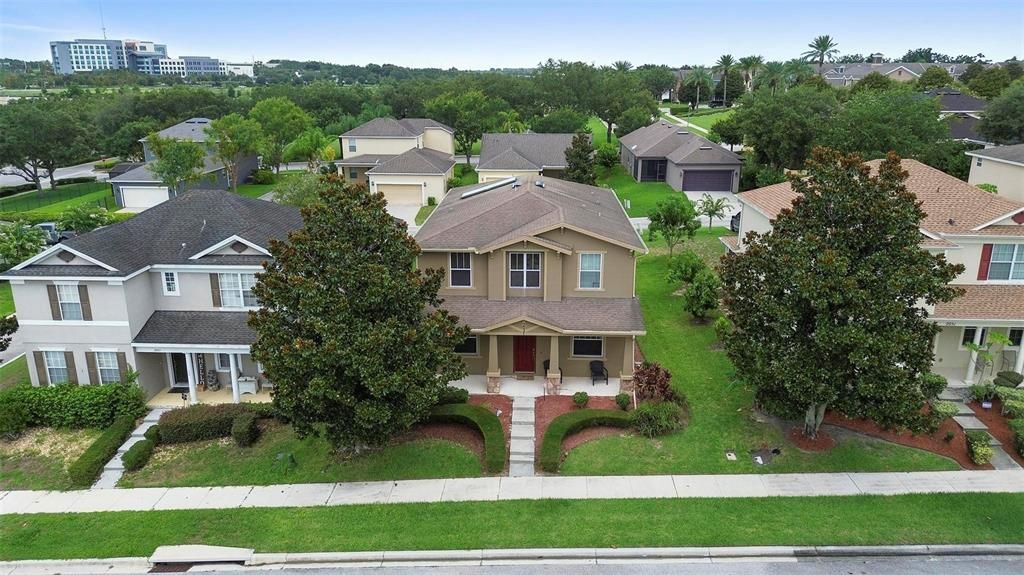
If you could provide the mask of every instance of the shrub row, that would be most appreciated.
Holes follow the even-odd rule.
[[[998,386],[1010,388],[1014,388],[1024,382],[1024,375],[1011,371],[1003,371],[996,374],[993,383]]]
[[[993,450],[989,442],[989,436],[986,432],[978,430],[966,431],[966,436],[969,456],[974,463],[978,465],[983,465],[987,464],[991,461],[993,454]]]
[[[0,187],[0,198],[10,196],[19,193],[37,189],[34,183],[26,183],[10,186]]]
[[[631,418],[630,414],[621,411],[593,409],[583,409],[564,414],[555,418],[549,425],[543,437],[540,455],[540,465],[543,470],[550,473],[557,473],[561,460],[561,448],[563,440],[570,435],[586,428],[598,426],[608,426],[626,428],[630,426]]]
[[[22,221],[32,225],[59,220],[61,215],[67,210],[55,211],[48,211],[46,207],[35,210],[20,212],[0,212],[0,221],[9,222]],[[124,212],[107,213],[110,224],[126,221],[137,214]]]
[[[251,408],[246,404],[230,404],[210,405],[200,404],[172,410],[164,413],[158,421],[160,442],[166,444],[173,444],[223,438],[231,435],[235,418],[243,414],[252,413]]]
[[[447,404],[437,406],[433,409],[428,419],[432,422],[443,423],[455,423],[476,428],[484,438],[484,468],[487,473],[499,473],[504,470],[507,452],[504,431],[503,427],[498,417],[488,409],[481,406],[466,404]]]
[[[247,412],[239,415],[234,419],[231,429],[231,435],[236,445],[240,447],[248,447],[255,443],[259,436],[259,429],[257,425],[257,418],[255,414],[251,412]]]
[[[447,386],[440,392],[437,403],[438,405],[457,404],[463,404],[468,402],[469,396],[469,390],[451,386]]]
[[[931,412],[939,422],[957,415],[959,409],[956,403],[948,401],[935,400],[931,402]]]
[[[1018,453],[1024,458],[1024,419],[1014,419],[1007,422],[1013,434],[1014,440],[1014,445]]]
[[[133,471],[140,469],[148,462],[156,446],[154,442],[148,439],[144,439],[132,445],[122,456],[122,462],[126,470]]]
[[[146,410],[143,392],[138,386],[130,384],[94,385],[61,385],[44,387],[18,386],[0,393],[0,406],[8,413],[20,410],[24,415],[24,425],[63,428],[102,428],[111,425],[117,417],[126,416],[134,419],[142,416]]]
[[[116,453],[118,449],[130,435],[135,424],[135,417],[122,415],[113,421],[79,458],[69,466],[68,472],[72,485],[76,487],[87,487],[93,484],[99,476],[104,466]]]

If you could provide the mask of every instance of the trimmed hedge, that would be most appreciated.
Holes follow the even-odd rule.
[[[0,405],[20,405],[27,417],[27,425],[60,428],[102,428],[110,426],[118,417],[125,416],[135,420],[146,412],[145,400],[141,388],[132,384],[112,384],[108,385],[59,385],[44,387],[18,386],[0,393]]]
[[[545,472],[556,473],[561,463],[561,448],[563,440],[568,436],[586,428],[598,426],[608,426],[626,428],[630,426],[631,419],[630,414],[622,411],[595,409],[582,409],[564,414],[554,419],[549,425],[543,437],[540,455],[540,466]]]
[[[438,397],[437,405],[458,404],[464,404],[468,402],[469,396],[469,390],[451,386],[446,386],[440,393]]]
[[[68,472],[72,485],[78,487],[88,487],[96,481],[107,462],[116,454],[118,449],[129,437],[135,424],[135,418],[130,416],[120,416],[107,428],[102,433],[78,459],[69,466]]]
[[[48,211],[48,205],[35,210],[20,212],[11,212],[13,211],[0,212],[0,221],[5,221],[9,222],[18,221],[23,221],[30,225],[59,220],[61,216],[66,210],[56,211]],[[107,213],[110,224],[118,223],[132,218],[138,214],[127,212]]]
[[[28,426],[29,418],[26,409],[22,404],[14,402],[9,402],[5,403],[0,403],[0,438],[11,440],[21,435]]]
[[[144,432],[144,437],[148,440],[154,443],[154,445],[160,445],[160,438],[159,425],[153,425]]]
[[[995,381],[996,385],[1003,385],[1007,387],[1015,387],[1024,382],[1024,375],[1013,371],[1001,371],[996,374]],[[1005,382],[1001,384],[1000,381]]]
[[[1017,451],[1021,456],[1024,456],[1024,419],[1014,419],[1008,421],[1009,428],[1013,432],[1014,440],[1014,444]]]
[[[257,419],[255,414],[251,412],[239,414],[234,420],[231,429],[231,435],[235,444],[239,447],[248,447],[255,443],[259,436],[259,429],[257,425]]]
[[[171,444],[223,438],[230,436],[235,418],[245,413],[252,413],[246,404],[230,404],[210,405],[200,404],[165,412],[160,418],[158,424],[160,428],[159,434],[161,442],[165,444]]]
[[[958,405],[956,403],[949,401],[936,400],[931,402],[931,413],[940,421],[956,416],[959,411]]]
[[[124,468],[128,471],[134,471],[143,468],[149,460],[155,448],[155,443],[148,438],[136,443],[126,451],[122,457]]]
[[[498,417],[488,409],[480,406],[467,404],[446,404],[436,406],[428,417],[428,421],[440,423],[455,423],[476,428],[484,438],[484,470],[489,473],[500,473],[504,470],[507,452],[504,429]]]

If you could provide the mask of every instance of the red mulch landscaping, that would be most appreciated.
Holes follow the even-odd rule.
[[[861,419],[852,419],[833,412],[826,412],[824,423],[847,429],[895,443],[928,451],[953,459],[964,469],[993,469],[992,465],[979,466],[972,462],[968,454],[965,434],[958,424],[950,418],[944,421],[936,432],[930,435],[923,434],[915,435],[908,431],[898,432],[883,429],[873,422]],[[949,442],[945,441],[946,432],[953,432],[954,438]]]
[[[790,442],[799,450],[809,452],[821,452],[826,451],[835,446],[836,442],[824,429],[819,429],[816,439],[810,439],[803,435],[803,429],[800,427],[793,427],[787,435]]]
[[[984,423],[988,428],[988,432],[1002,444],[1003,450],[1007,453],[1019,464],[1024,466],[1024,458],[1016,450],[1014,446],[1014,436],[1007,422],[1007,418],[1001,415],[1002,410],[1001,401],[997,398],[992,400],[992,408],[987,410],[983,409],[980,405],[974,402],[967,403],[968,405],[975,413],[976,417]]]
[[[424,423],[416,426],[406,435],[407,440],[426,438],[440,439],[454,442],[462,445],[469,449],[482,459],[484,455],[484,441],[482,435],[472,428],[455,423]],[[502,395],[471,395],[467,403],[487,407],[493,412],[501,411],[499,418],[504,429],[506,444],[510,438],[510,433],[512,402],[510,397]]]
[[[495,394],[488,394],[484,395],[471,395],[468,402],[473,405],[479,405],[489,408],[492,412],[496,413],[500,411],[499,419],[504,429],[506,442],[510,440],[510,429],[512,413],[512,400],[510,396]]]
[[[558,416],[577,409],[571,396],[559,396],[539,396],[535,401],[535,449],[538,460],[543,437],[549,424]],[[563,451],[567,451],[585,442],[622,432],[620,428],[599,426],[586,429],[570,436],[563,441]],[[613,397],[595,397],[591,396],[586,408],[599,409],[618,409]]]

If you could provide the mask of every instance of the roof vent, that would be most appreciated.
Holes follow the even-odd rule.
[[[479,194],[511,184],[515,187],[518,186],[518,180],[514,177],[510,177],[489,183],[474,189],[468,190],[461,194],[460,199],[465,199]]]
[[[676,132],[676,134],[681,135],[685,135],[689,134],[689,132],[684,130],[680,130]]]
[[[58,258],[67,263],[75,259],[75,254],[67,251],[62,251],[58,253]]]
[[[711,146],[703,145],[698,149],[703,150],[710,150],[712,149]]]
[[[535,186],[539,188],[544,188],[545,186],[544,181],[542,180],[536,180],[535,182]]]
[[[639,146],[635,144],[630,147],[631,150],[634,150]]]

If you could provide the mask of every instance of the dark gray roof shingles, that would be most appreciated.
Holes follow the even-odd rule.
[[[1002,160],[1019,163],[1024,163],[1024,143],[1020,144],[1005,146],[999,146],[990,148],[975,150],[967,153],[970,155],[993,159]]]
[[[341,137],[415,137],[421,135],[428,128],[440,128],[453,133],[451,128],[437,121],[426,118],[407,118],[399,120],[387,117],[373,119],[342,134]]]
[[[636,298],[597,298],[581,297],[565,298],[559,301],[544,301],[539,298],[509,298],[503,301],[491,300],[481,296],[456,296],[446,298],[441,307],[458,317],[461,322],[473,329],[483,329],[523,317],[529,318],[565,331],[576,332],[607,332],[641,334],[646,330],[639,303]]]
[[[367,173],[380,174],[444,174],[454,166],[455,162],[453,156],[435,150],[423,148],[414,148],[380,163],[371,168]]]
[[[151,315],[146,323],[133,340],[137,344],[184,344],[207,345],[251,345],[255,340],[255,334],[248,325],[248,312],[194,311],[156,311]]]
[[[545,167],[560,168],[566,166],[565,151],[572,143],[574,134],[540,133],[492,133],[483,135],[481,142],[481,153],[478,169],[517,170],[529,169],[539,170]]]
[[[644,127],[640,128],[620,138],[621,145],[628,149],[637,157],[650,157],[659,158],[663,157],[676,164],[717,164],[735,166],[742,164],[741,159],[735,154],[683,127],[663,121],[659,121]]]

